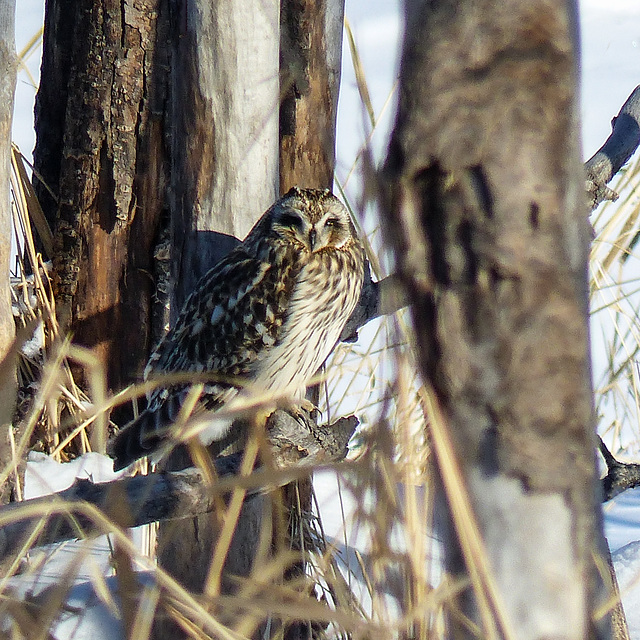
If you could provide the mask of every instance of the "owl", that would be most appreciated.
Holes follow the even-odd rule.
[[[346,208],[330,191],[293,188],[261,217],[242,243],[204,275],[186,301],[176,321],[149,359],[144,375],[176,373],[204,374],[206,381],[195,410],[205,416],[205,428],[198,434],[204,445],[225,437],[231,425],[230,412],[253,398],[274,398],[296,404],[308,383],[335,346],[347,321],[358,303],[364,277],[364,253]],[[156,453],[171,436],[170,427],[177,417],[189,391],[189,384],[174,384],[150,393],[147,408],[117,434],[110,449],[117,470],[142,457]]]

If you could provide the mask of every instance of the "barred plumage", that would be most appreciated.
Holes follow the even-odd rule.
[[[294,188],[268,210],[255,225],[244,241],[203,277],[187,300],[174,326],[160,343],[150,359],[144,374],[185,372],[215,374],[216,382],[206,384],[199,401],[199,410],[212,411],[209,423],[199,437],[206,444],[225,436],[230,424],[228,419],[216,419],[215,411],[222,407],[232,408],[252,393],[295,399],[330,353],[358,301],[363,281],[364,254],[346,209],[329,191]],[[116,470],[157,450],[168,436],[167,429],[176,418],[188,391],[188,385],[177,385],[151,393],[146,411],[118,433],[111,448]]]

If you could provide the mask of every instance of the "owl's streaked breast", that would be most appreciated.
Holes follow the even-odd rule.
[[[343,327],[357,305],[363,280],[363,260],[360,248],[355,246],[355,252],[332,251],[314,254],[301,271],[290,299],[287,317],[279,333],[277,342],[271,349],[265,350],[253,367],[250,375],[252,385],[261,390],[276,392],[280,395],[295,395],[316,372],[326,359],[337,342]]]

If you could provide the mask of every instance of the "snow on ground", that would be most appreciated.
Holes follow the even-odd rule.
[[[630,638],[634,640],[640,637],[640,583],[640,577],[638,568],[640,564],[640,540],[629,543],[612,554],[617,579],[622,596],[623,605],[629,629]]]
[[[622,597],[623,604],[632,640],[640,640],[640,488],[626,491],[604,505],[605,525],[605,532],[609,545]]]
[[[125,636],[113,599],[117,599],[117,583],[111,561],[111,544],[107,536],[103,535],[90,540],[72,541],[32,550],[21,574],[9,580],[9,589],[19,598],[36,598],[44,596],[48,588],[60,585],[68,573],[71,587],[61,616],[51,631],[53,638],[79,640],[96,638],[97,629],[102,637],[116,640]],[[41,453],[32,452],[29,456],[25,472],[24,498],[28,500],[67,489],[78,479],[88,479],[96,483],[108,482],[127,475],[126,470],[114,474],[112,459],[96,453],[88,453],[68,463],[61,464]],[[132,531],[133,541],[141,548],[144,543],[145,531],[140,528]],[[142,584],[150,583],[151,579],[147,574],[139,574]]]
[[[581,0],[582,64],[582,110],[584,158],[591,156],[609,135],[611,119],[640,80],[640,5],[637,0]],[[357,46],[363,63],[379,125],[373,137],[373,146],[378,158],[382,156],[393,114],[393,90],[401,28],[399,0],[347,0],[346,14],[352,25]],[[111,613],[105,593],[116,591],[113,578],[107,577],[108,590],[99,598],[90,584],[99,575],[109,576],[107,541],[104,537],[91,543],[72,543],[59,546],[38,574],[37,589],[59,580],[70,559],[84,555],[78,578],[82,581],[71,593],[68,605],[72,610],[56,628],[55,638],[122,638],[122,628]],[[640,489],[626,492],[605,506],[605,526],[620,584],[632,639],[640,639]],[[343,81],[340,97],[338,123],[337,175],[340,182],[345,182],[368,128],[357,90],[348,48],[345,43]],[[343,530],[343,511],[349,523],[355,509],[354,499],[345,492],[341,508],[337,508],[335,473],[317,475],[315,483],[326,533],[345,554],[345,559],[354,570],[351,580],[359,581],[353,549],[357,549],[366,555],[369,532],[364,528]],[[31,497],[68,486],[77,475],[103,481],[109,478],[108,462],[92,454],[80,461],[63,467],[37,456],[28,465],[26,493]],[[25,73],[21,73],[18,80],[14,121],[14,138],[26,155],[30,157],[34,139],[31,113],[35,91]],[[43,0],[18,0],[16,35],[19,50],[39,28],[43,13]],[[350,179],[347,192],[357,202],[358,184],[357,175]],[[28,65],[37,82],[38,60],[32,57]],[[34,586],[22,582],[19,587],[23,593]],[[31,555],[34,563],[37,559],[37,552]]]

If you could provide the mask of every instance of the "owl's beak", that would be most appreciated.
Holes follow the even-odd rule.
[[[316,243],[316,239],[317,235],[316,231],[313,227],[309,232],[309,237],[308,235],[309,243],[310,250],[313,251]]]

